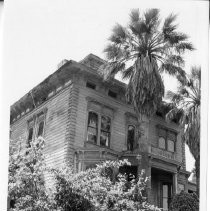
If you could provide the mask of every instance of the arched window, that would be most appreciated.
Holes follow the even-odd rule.
[[[100,145],[103,146],[109,147],[110,145],[110,139],[111,125],[111,121],[110,117],[106,116],[101,116],[101,126],[100,141]]]
[[[127,138],[127,150],[133,151],[132,150],[134,149],[135,135],[135,127],[132,125],[128,125]]]
[[[88,119],[87,137],[87,141],[89,141],[95,144],[97,144],[97,140],[98,126],[98,115],[94,112],[89,112]]]
[[[175,151],[175,146],[174,141],[173,141],[169,139],[168,140],[168,151],[173,152]]]
[[[158,144],[159,148],[164,149],[166,149],[166,143],[165,138],[161,137],[159,137]]]

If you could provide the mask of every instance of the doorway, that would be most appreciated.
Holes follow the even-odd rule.
[[[161,182],[161,206],[164,210],[168,210],[169,208],[170,202],[171,204],[172,194],[172,183],[166,182]]]

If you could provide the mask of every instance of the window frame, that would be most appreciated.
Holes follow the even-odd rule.
[[[99,112],[93,109],[88,109],[87,112],[86,130],[85,137],[85,143],[88,143],[96,145],[102,147],[106,148],[110,148],[111,144],[112,137],[112,133],[113,117],[109,115],[102,112]],[[88,125],[89,113],[91,112],[96,113],[98,116],[98,122],[97,135],[97,139],[96,144],[90,141],[89,142],[87,138],[88,134]],[[101,120],[102,116],[106,116],[110,118],[110,138],[108,146],[103,146],[100,144],[101,128]]]
[[[96,144],[97,146],[98,142],[98,134],[99,136],[98,131],[100,126],[99,125],[99,120],[100,116],[99,118],[99,113],[95,111],[91,110],[88,111],[87,120],[87,125],[86,129],[87,127],[86,132],[86,142],[94,144]],[[89,126],[88,122],[89,118],[89,113],[93,113],[97,114],[98,120],[96,130],[97,134],[96,132],[96,143],[92,143],[94,142],[88,140],[88,129],[89,127],[94,128],[94,127]]]
[[[127,128],[126,133],[126,146],[128,151],[133,151],[135,149],[136,137],[136,133],[137,129],[136,131],[136,125],[131,123],[130,123],[126,125],[126,130]],[[128,147],[128,133],[129,129],[128,131],[129,126],[132,126],[134,129],[134,136],[133,145],[133,149],[129,150]]]
[[[43,128],[42,136],[40,137],[44,137],[45,133],[46,123],[46,116],[47,108],[46,108],[42,110],[41,110],[35,114],[34,113],[33,117],[29,118],[27,121],[27,146],[30,147],[30,142],[31,142],[36,138],[38,138],[39,126],[39,125],[42,121],[44,123]],[[28,137],[29,139],[29,131],[32,127],[33,131],[33,133],[32,138],[29,143]],[[42,119],[40,121],[39,118],[42,114],[44,116],[40,118]]]
[[[99,140],[99,144],[101,147],[105,147],[110,148],[111,136],[111,132],[112,120],[110,116],[105,114],[101,114],[100,121],[100,131]],[[108,117],[110,120],[110,131],[108,131],[102,130],[101,126],[102,122],[102,117]],[[101,136],[102,132],[108,133],[109,135],[109,141],[108,146],[105,146],[101,145]]]
[[[163,150],[167,150],[167,142],[166,138],[162,136],[158,136],[158,148]],[[161,148],[159,143],[161,142],[159,142],[160,138],[163,138],[165,142],[165,147],[163,148]]]
[[[162,150],[172,153],[176,153],[177,149],[177,134],[178,136],[177,132],[172,129],[170,129],[160,125],[158,125],[156,126],[158,131],[157,130],[158,138],[158,145],[157,147]],[[165,139],[165,149],[159,147],[159,138],[162,137]],[[174,151],[167,150],[169,149],[168,146],[169,145],[168,142],[169,140],[173,142],[174,144]],[[160,129],[165,131],[165,137],[162,135],[160,135]],[[171,139],[170,135],[168,134],[173,133],[175,136],[175,140]]]

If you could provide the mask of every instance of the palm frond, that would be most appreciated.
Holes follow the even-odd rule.
[[[168,62],[174,64],[178,66],[183,66],[185,63],[184,58],[183,60],[182,56],[173,54],[171,55],[169,55],[169,57],[167,59]]]
[[[125,68],[125,64],[124,62],[120,63],[116,62],[111,62],[111,63],[104,65],[101,66],[98,70],[99,75],[100,75],[105,79],[103,80],[108,80],[113,77],[119,72],[124,70]]]
[[[130,68],[125,69],[122,73],[122,79],[126,79],[124,80],[129,79],[131,78],[133,74],[134,68],[133,66],[128,67]]]
[[[188,42],[180,42],[182,43],[178,43],[175,47],[175,49],[180,55],[180,53],[184,53],[185,51],[186,50],[190,50],[191,51],[196,49],[194,48],[192,43]]]
[[[173,33],[168,33],[165,37],[166,40],[172,45],[179,43],[188,39],[188,36],[186,34],[178,32],[171,32]]]
[[[161,73],[162,72],[165,71],[167,74],[175,76],[179,76],[179,75],[184,78],[185,76],[186,78],[186,74],[185,72],[181,67],[168,62],[164,63],[163,63],[160,68]]]
[[[130,15],[130,20],[131,24],[137,23],[140,19],[140,13],[139,9],[132,9]]]
[[[201,81],[201,67],[200,66],[198,67],[195,66],[191,68],[191,78],[193,78],[193,79]]]
[[[114,36],[117,37],[121,39],[125,39],[127,37],[126,30],[122,25],[118,24],[116,24],[112,30]]]
[[[176,21],[177,15],[173,14],[171,14],[165,19],[162,29],[164,35],[167,35],[171,33],[176,30],[177,26],[178,25],[174,24],[175,19]]]
[[[147,33],[151,33],[152,28],[153,29],[157,29],[157,26],[158,28],[160,22],[159,15],[159,9],[154,8],[152,9],[147,10],[144,14],[145,22],[145,24],[147,28]]]
[[[168,91],[166,94],[166,98],[170,100],[170,101],[176,105],[182,100],[183,100],[183,97],[179,94],[175,93],[171,91]]]

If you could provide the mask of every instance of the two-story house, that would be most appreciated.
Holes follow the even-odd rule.
[[[72,60],[65,60],[59,65],[58,70],[51,75],[11,106],[11,138],[16,139],[20,138],[27,144],[37,136],[43,136],[46,141],[45,153],[47,156],[47,163],[58,166],[65,161],[70,162],[74,167],[75,171],[81,171],[91,167],[100,162],[109,159],[113,160],[126,158],[130,161],[132,165],[121,169],[125,172],[131,172],[136,176],[141,169],[146,169],[146,175],[151,177],[148,189],[148,195],[149,201],[153,204],[167,209],[172,195],[182,190],[188,190],[188,182],[189,172],[186,171],[185,162],[185,147],[181,137],[183,130],[177,123],[173,122],[169,123],[164,120],[162,112],[158,111],[156,115],[150,119],[143,117],[141,125],[143,132],[139,142],[137,131],[138,123],[137,118],[132,106],[126,103],[125,96],[126,84],[114,79],[107,81],[103,81],[102,77],[98,74],[97,70],[105,61],[94,55],[90,54],[80,62],[76,62]]]

